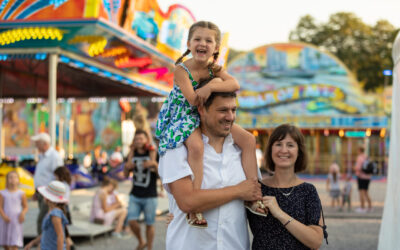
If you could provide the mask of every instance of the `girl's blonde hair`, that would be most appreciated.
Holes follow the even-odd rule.
[[[221,41],[221,34],[220,30],[217,25],[211,22],[207,21],[199,21],[193,24],[192,24],[189,30],[188,37],[188,42],[190,41],[194,33],[197,28],[206,28],[215,31],[215,38],[218,49],[219,48]],[[213,58],[213,62],[209,63],[208,68],[212,70],[213,74],[214,74],[218,72],[223,68],[220,66],[215,64],[217,60],[219,55],[219,51],[218,51],[214,53]],[[182,56],[178,58],[174,65],[176,65],[182,62],[183,58],[189,54],[191,50],[187,49]]]
[[[15,170],[11,170],[13,171],[8,172],[6,176],[6,188],[9,188],[9,180],[8,180],[10,175],[14,173],[18,176],[18,180],[19,179],[19,175]]]

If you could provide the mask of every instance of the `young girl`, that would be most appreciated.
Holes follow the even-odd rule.
[[[96,193],[93,199],[92,207],[91,212],[91,216],[90,221],[96,223],[111,226],[115,220],[117,223],[114,231],[112,235],[118,238],[122,238],[121,232],[123,228],[123,224],[127,214],[127,210],[121,206],[123,205],[118,198],[117,194],[114,190],[117,188],[118,182],[113,179],[105,178],[102,183],[101,187]]]
[[[10,171],[6,176],[6,189],[0,191],[0,246],[2,246],[7,250],[15,250],[23,246],[23,224],[26,213],[28,209],[27,203],[27,199],[25,194],[22,190],[18,189],[19,183],[19,174],[15,171]]]
[[[339,206],[340,205],[339,201],[340,193],[340,186],[339,182],[340,176],[340,172],[339,167],[335,161],[330,167],[329,173],[326,184],[326,187],[332,200],[331,201],[331,206],[334,207],[337,205]]]
[[[352,178],[351,174],[347,174],[346,176],[346,180],[342,190],[342,202],[340,211],[343,211],[344,208],[347,202],[348,205],[348,210],[350,213],[351,209],[351,202],[352,184]]]
[[[193,187],[200,190],[203,176],[203,153],[204,147],[201,132],[199,128],[200,118],[197,110],[197,106],[202,105],[207,99],[212,92],[229,92],[236,91],[240,88],[237,80],[230,75],[223,69],[215,63],[218,58],[221,39],[221,34],[219,28],[213,23],[204,21],[200,21],[193,24],[190,28],[187,43],[188,50],[175,62],[177,66],[174,71],[174,86],[167,100],[163,105],[160,111],[156,128],[156,136],[159,141],[159,152],[162,156],[167,150],[177,148],[183,144],[187,147],[188,157],[188,162],[194,174]],[[242,150],[242,163],[247,180],[248,179],[257,177],[257,168],[255,152],[256,146],[255,139],[253,135],[234,124],[231,131],[235,142]],[[191,214],[188,219],[188,223],[193,226],[202,227],[207,227],[207,223],[200,212],[195,215]],[[199,81],[206,78],[213,78],[208,84],[200,89],[197,89]],[[190,53],[193,57],[182,62],[182,59]]]
[[[60,166],[62,167],[58,167],[54,172],[55,179],[61,182],[65,185],[65,190],[66,190],[65,194],[65,198],[69,201],[70,195],[71,178],[71,174],[68,168],[64,166]],[[68,230],[66,233],[66,241],[69,248],[73,249],[75,248],[73,244],[72,238],[70,236]],[[70,211],[68,205],[65,205],[66,216],[70,225],[72,224],[72,220]]]
[[[68,201],[65,196],[66,194],[65,186],[62,182],[58,181],[51,181],[48,186],[42,186],[38,188],[38,192],[44,197],[45,201],[49,207],[49,210],[42,223],[42,233],[36,238],[27,244],[24,249],[27,250],[31,249],[31,247],[40,243],[40,250],[66,250],[65,233],[66,225],[69,223],[65,215],[65,205]]]

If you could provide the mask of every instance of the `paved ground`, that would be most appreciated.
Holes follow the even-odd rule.
[[[329,236],[329,245],[323,244],[322,249],[340,249],[368,250],[376,249],[378,240],[385,193],[386,191],[386,181],[372,181],[370,193],[373,200],[374,211],[370,213],[360,214],[353,212],[339,212],[337,208],[331,208],[328,193],[325,189],[325,180],[312,178],[305,181],[311,182],[316,186],[320,195],[324,208]],[[88,238],[84,237],[74,238],[78,249],[90,249],[103,250],[112,248],[115,249],[135,249],[137,242],[134,237],[130,237],[123,239],[117,239],[112,237],[107,234],[103,234],[94,238],[93,245]],[[92,195],[95,189],[88,189],[86,190],[76,190],[72,192],[72,207],[83,212],[82,210],[88,209]],[[166,231],[165,220],[165,216],[161,215],[157,217],[156,225],[156,233],[154,245],[154,249],[165,249],[165,235]],[[168,204],[166,198],[159,198],[159,213],[166,211]],[[125,182],[120,185],[119,190],[122,194],[128,193],[130,188],[129,182]],[[352,194],[354,207],[359,206],[357,191]],[[354,183],[352,188],[356,191],[356,183]],[[35,203],[30,203],[30,207],[35,207]],[[121,198],[125,199],[127,197],[123,194]],[[144,225],[141,230],[144,232]],[[85,217],[79,217],[80,220]]]

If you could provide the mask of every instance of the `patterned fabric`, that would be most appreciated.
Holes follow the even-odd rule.
[[[167,150],[176,148],[182,145],[183,143],[193,132],[200,124],[200,118],[196,106],[192,106],[185,98],[177,84],[175,84],[167,99],[163,104],[160,111],[156,127],[156,137],[159,141],[159,146],[158,150],[160,155],[164,155]],[[186,66],[182,63],[177,65],[184,68],[187,73],[195,91],[199,84],[193,79],[192,75]],[[210,69],[210,77],[213,77],[212,71]]]
[[[267,186],[261,183],[261,190],[263,195],[275,196],[280,208],[289,215],[298,221],[306,225],[318,225],[321,214],[321,203],[316,188],[311,184],[305,182],[294,187],[284,188],[276,188]],[[247,211],[247,216],[250,228],[253,235],[252,249],[257,250],[262,249],[279,250],[283,249],[288,250],[294,250],[309,249],[292,235],[282,224],[282,223],[270,214],[266,217],[262,217],[254,214]],[[282,193],[292,193],[288,197],[284,196]]]

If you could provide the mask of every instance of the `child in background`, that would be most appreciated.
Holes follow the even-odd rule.
[[[351,174],[348,174],[346,177],[346,181],[344,187],[343,186],[342,197],[342,205],[340,210],[341,212],[344,208],[346,203],[348,204],[348,209],[349,213],[351,210],[351,201],[352,185],[352,181],[351,183],[352,178]]]
[[[114,190],[117,188],[118,182],[113,179],[105,178],[102,183],[101,187],[96,193],[93,199],[92,207],[91,212],[91,216],[90,220],[95,223],[110,226],[112,225],[114,221],[117,221],[114,232],[112,233],[113,237],[122,238],[121,232],[123,228],[124,221],[126,217],[127,213],[126,209],[122,207],[122,204],[118,198],[117,194]]]
[[[338,164],[335,161],[330,167],[329,174],[327,180],[326,187],[329,192],[329,196],[331,197],[331,206],[333,207],[341,205],[339,199],[340,195],[340,186],[339,182],[340,176],[340,172]]]
[[[65,196],[66,194],[65,186],[62,182],[58,181],[51,181],[48,186],[42,186],[38,188],[38,192],[44,197],[45,201],[49,207],[49,210],[42,223],[42,234],[30,242],[25,246],[24,250],[29,250],[35,245],[40,244],[40,250],[56,250],[66,249],[66,240],[65,242],[66,227],[68,223],[65,213],[65,206],[68,202]]]
[[[62,167],[58,167],[54,172],[55,179],[61,182],[65,185],[65,198],[70,201],[70,194],[71,190],[70,189],[72,178],[71,179],[71,174],[68,168],[64,166],[60,166]],[[72,249],[75,249],[72,239],[70,236],[68,230],[66,233],[66,238],[67,246]],[[72,220],[70,210],[68,204],[66,204],[65,207],[66,216],[70,225],[72,224]]]
[[[6,176],[6,189],[0,191],[0,246],[2,246],[7,250],[15,250],[23,246],[23,223],[25,219],[25,215],[28,209],[27,203],[27,199],[25,194],[22,190],[18,189],[19,183],[19,174],[15,171],[10,171]]]
[[[203,161],[204,147],[202,134],[199,127],[200,119],[197,106],[202,106],[212,92],[234,92],[240,89],[239,82],[220,66],[216,64],[218,58],[221,41],[221,33],[218,27],[211,22],[204,21],[200,21],[193,24],[189,30],[187,42],[187,51],[175,62],[174,79],[174,86],[167,99],[164,103],[160,111],[156,127],[156,136],[159,141],[159,153],[161,157],[169,150],[185,145],[187,149],[187,159],[194,176],[193,185],[193,189],[200,189],[203,177]],[[231,131],[234,141],[242,150],[242,165],[247,179],[257,179],[256,143],[253,135],[237,125],[234,124]],[[207,222],[201,213],[187,214],[187,220],[190,226],[202,228],[207,228]],[[199,83],[201,79],[212,78],[206,86],[199,88]],[[260,206],[248,206],[254,213],[257,208],[264,208],[263,204],[254,202]],[[184,61],[183,58],[190,54],[192,57]],[[265,213],[258,214],[265,216]]]

